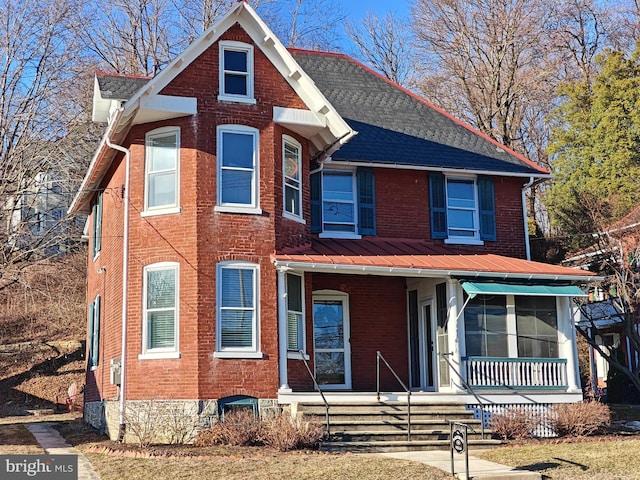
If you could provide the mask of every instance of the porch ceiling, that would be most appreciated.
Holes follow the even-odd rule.
[[[311,243],[298,248],[283,250],[272,255],[272,260],[276,267],[289,268],[305,271],[406,276],[453,276],[548,280],[591,281],[598,279],[593,273],[582,270],[492,254],[467,254],[464,248],[434,245],[421,240],[376,238],[357,240],[331,239],[313,239]]]

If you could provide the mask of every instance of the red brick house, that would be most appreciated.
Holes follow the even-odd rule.
[[[88,304],[89,309],[88,365],[85,395],[86,419],[116,435],[126,404],[147,400],[169,400],[191,405],[197,416],[218,415],[232,401],[246,402],[260,409],[320,399],[303,361],[307,361],[328,401],[377,399],[376,355],[379,350],[412,392],[413,402],[477,402],[469,387],[495,408],[508,404],[544,405],[581,400],[570,297],[583,294],[576,285],[591,278],[587,272],[529,261],[523,194],[535,179],[548,178],[550,173],[346,56],[286,49],[247,3],[240,2],[153,79],[97,74],[93,117],[108,126],[70,211],[89,214]],[[407,397],[390,373],[380,376],[384,400]]]

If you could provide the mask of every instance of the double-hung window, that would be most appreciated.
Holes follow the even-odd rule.
[[[147,133],[146,138],[145,179],[145,212],[150,213],[164,213],[177,211],[178,203],[179,182],[178,178],[179,164],[179,144],[180,130],[175,127],[166,127]]]
[[[102,191],[97,194],[92,207],[92,248],[93,258],[96,258],[99,254],[101,250],[102,236],[102,225],[103,203],[103,193]]]
[[[311,231],[325,237],[358,238],[362,235],[375,235],[375,192],[374,171],[370,168],[359,168],[355,170],[332,170],[326,169],[311,176]]]
[[[496,241],[496,229],[494,187],[492,177],[462,177],[448,176],[438,173],[433,173],[429,175],[430,197],[430,213],[432,238],[444,239],[448,243],[480,243],[485,240]]]
[[[286,216],[294,217],[296,219],[302,219],[302,160],[301,156],[302,150],[301,145],[291,137],[283,136],[283,172],[284,194],[284,211]]]
[[[259,206],[259,179],[258,130],[250,127],[231,125],[218,126],[217,133],[217,172],[218,176],[217,185],[217,210],[247,213],[260,213]]]
[[[304,309],[303,304],[303,277],[299,275],[288,273],[286,276],[287,322],[287,345],[289,351],[297,352],[301,350],[305,351]]]
[[[258,286],[259,270],[258,265],[249,263],[229,262],[224,262],[217,265],[216,282],[217,286],[216,337],[216,357],[240,357],[257,358],[261,357],[259,350],[258,312],[259,298]]]
[[[101,299],[100,295],[97,295],[94,301],[90,304],[89,313],[88,338],[88,365],[90,369],[96,369],[99,363],[99,350],[101,306]]]
[[[221,41],[219,52],[220,57],[219,68],[219,100],[247,103],[255,103],[254,92],[253,49],[251,45],[239,42],[229,41]]]
[[[141,358],[167,357],[178,358],[178,313],[179,285],[179,264],[172,262],[162,262],[144,267],[143,280],[143,345]]]

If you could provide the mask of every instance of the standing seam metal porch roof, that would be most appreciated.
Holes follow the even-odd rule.
[[[288,267],[305,271],[315,271],[348,273],[400,275],[409,276],[457,276],[469,278],[486,277],[508,279],[564,280],[573,282],[594,280],[596,275],[587,271],[493,254],[469,254],[467,249],[434,245],[422,240],[377,238],[356,240],[330,239],[314,239],[310,244],[297,248],[284,249],[273,254],[271,259],[277,267]]]

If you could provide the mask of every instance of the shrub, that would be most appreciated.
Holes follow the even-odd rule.
[[[260,444],[261,422],[252,410],[239,410],[226,413],[223,421],[218,422],[211,427],[201,432],[196,439],[195,444],[199,446],[224,445],[242,446],[255,445]]]
[[[510,440],[527,438],[531,437],[533,432],[541,422],[539,416],[531,413],[522,408],[507,408],[502,412],[491,416],[491,422],[493,433],[500,438]]]
[[[262,440],[265,445],[280,451],[309,448],[316,448],[324,435],[324,428],[319,422],[303,416],[292,419],[288,414],[280,414],[263,420]]]
[[[592,401],[580,403],[562,404],[554,407],[549,419],[551,428],[556,432],[558,436],[586,436],[604,432],[610,425],[611,417],[609,407],[601,403]]]
[[[219,422],[199,434],[195,441],[196,446],[229,445],[241,446],[254,445],[264,445],[280,451],[316,447],[324,435],[324,428],[319,422],[303,417],[292,420],[288,414],[281,413],[261,420],[251,411],[242,410],[226,414],[223,422]]]

